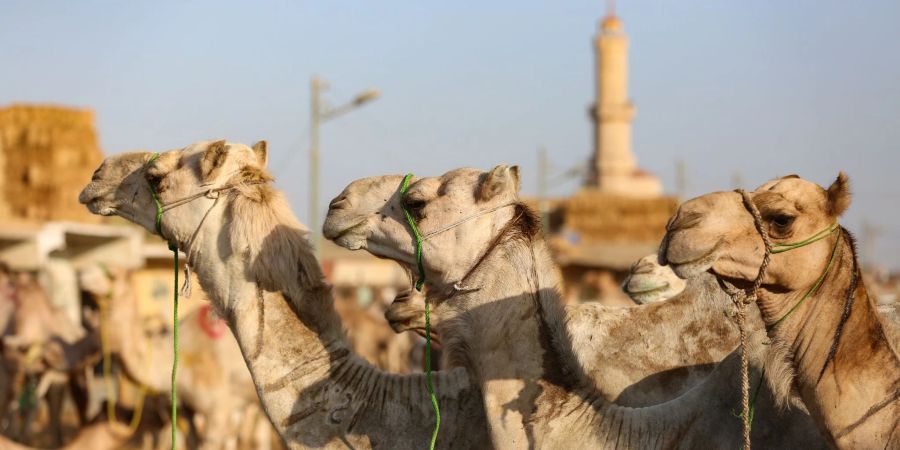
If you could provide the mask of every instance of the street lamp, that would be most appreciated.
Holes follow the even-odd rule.
[[[353,100],[343,105],[332,107],[322,102],[320,95],[322,91],[328,88],[328,82],[314,75],[311,80],[311,113],[310,136],[310,214],[309,223],[312,228],[314,250],[318,254],[321,244],[321,232],[319,222],[320,157],[319,138],[319,129],[321,122],[335,118],[380,97],[379,91],[375,89],[369,89],[356,95]]]

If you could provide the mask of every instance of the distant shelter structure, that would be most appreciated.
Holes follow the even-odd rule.
[[[548,232],[555,257],[562,269],[565,282],[565,298],[569,301],[600,299],[612,303],[627,302],[618,287],[633,262],[657,249],[668,218],[676,211],[677,199],[663,194],[660,179],[637,167],[637,160],[632,150],[632,123],[636,110],[628,95],[628,41],[621,21],[612,10],[600,21],[598,33],[593,40],[596,55],[595,78],[596,97],[589,114],[594,125],[592,154],[583,186],[570,197],[545,201],[549,208]]]
[[[95,126],[95,115],[90,110],[48,105],[16,104],[0,108],[0,261],[15,270],[35,273],[54,304],[63,307],[76,323],[80,323],[80,294],[77,283],[77,270],[92,263],[135,270],[134,277],[138,285],[137,294],[146,318],[171,309],[172,255],[161,240],[117,218],[104,218],[90,214],[78,201],[78,194],[103,159]],[[190,306],[181,310],[186,314],[191,311]]]

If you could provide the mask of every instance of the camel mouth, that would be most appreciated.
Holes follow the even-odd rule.
[[[83,203],[92,214],[103,216],[115,216],[118,212],[116,208],[112,206],[108,205],[103,205],[100,199],[92,199]]]
[[[340,246],[350,250],[357,250],[365,248],[366,240],[365,219],[359,221],[349,226],[339,228],[334,226],[333,221],[328,217],[323,228],[323,236]]]
[[[665,281],[660,284],[643,283],[635,282],[629,278],[623,285],[623,291],[633,300],[639,304],[644,304],[658,301],[671,286],[669,282]]]
[[[629,278],[624,287],[625,292],[631,295],[643,294],[659,292],[669,288],[671,283],[665,281],[660,284],[644,283],[635,282]]]
[[[669,266],[679,278],[686,279],[694,277],[712,268],[713,264],[718,260],[725,240],[720,236],[716,242],[705,250],[696,246],[697,239],[691,239],[697,235],[686,230],[667,232],[660,246],[659,255],[660,262]]]
[[[718,258],[717,252],[714,250],[697,259],[686,262],[679,263],[671,262],[669,264],[673,271],[679,278],[686,279],[692,278],[700,274],[709,270]]]

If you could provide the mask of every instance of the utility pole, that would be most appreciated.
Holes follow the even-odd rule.
[[[549,215],[548,192],[548,185],[549,165],[546,148],[542,146],[538,151],[538,191],[539,209],[541,216],[542,229],[545,235],[549,233]]]
[[[883,228],[873,224],[867,219],[863,219],[862,226],[862,247],[863,251],[862,255],[864,264],[872,268],[875,263],[874,257],[875,249],[875,241],[883,232]]]
[[[310,174],[309,224],[312,229],[313,245],[314,250],[317,256],[321,245],[321,231],[319,228],[319,214],[320,158],[319,139],[320,115],[321,111],[320,98],[322,87],[322,80],[316,75],[312,77],[310,86],[311,92],[310,139],[310,150],[309,154]]]
[[[741,172],[737,170],[733,172],[731,180],[732,187],[735,189],[743,189],[743,178]]]
[[[310,148],[309,155],[310,173],[309,224],[312,234],[312,243],[317,257],[321,247],[321,225],[319,217],[320,165],[320,148],[319,135],[321,123],[350,111],[379,97],[380,93],[375,89],[369,89],[360,93],[350,102],[337,107],[332,107],[322,102],[321,92],[328,88],[328,83],[317,76],[313,76],[310,85],[311,94],[310,137]]]

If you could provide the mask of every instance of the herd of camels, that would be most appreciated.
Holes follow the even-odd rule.
[[[757,387],[750,443],[758,448],[900,449],[900,366],[897,324],[881,316],[861,280],[853,237],[836,223],[851,201],[847,177],[841,173],[828,189],[792,175],[774,180],[749,193],[714,192],[683,203],[669,222],[657,258],[639,261],[625,287],[644,303],[633,307],[606,307],[592,303],[564,306],[559,293],[560,275],[541,236],[539,219],[519,199],[519,168],[500,165],[491,170],[457,169],[436,177],[416,177],[401,195],[401,175],[377,176],[354,181],[332,201],[322,232],[340,246],[392,260],[416,274],[416,243],[403,212],[408,211],[424,234],[437,230],[421,242],[427,295],[402,294],[387,313],[395,330],[424,333],[424,301],[432,305],[433,333],[443,346],[446,369],[434,373],[434,385],[442,417],[437,448],[738,448],[742,446],[739,336],[731,290],[750,291],[758,274],[762,274],[757,295],[746,316],[751,383]],[[428,447],[435,419],[423,374],[398,375],[376,369],[354,353],[346,338],[330,292],[303,228],[266,170],[267,150],[264,141],[251,146],[223,141],[205,141],[164,153],[125,153],[106,158],[79,197],[93,214],[121,216],[179,246],[217,313],[233,332],[266,415],[288,448],[365,448],[408,449]],[[656,270],[679,275],[655,285],[644,280],[664,278]],[[158,224],[154,190],[165,211]],[[770,252],[769,245],[792,251]]]

